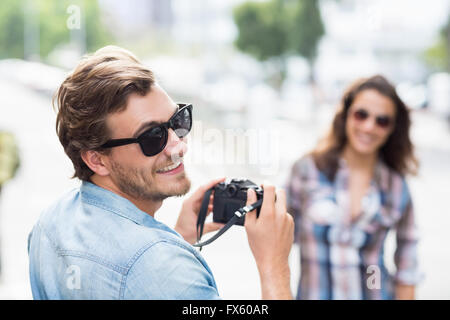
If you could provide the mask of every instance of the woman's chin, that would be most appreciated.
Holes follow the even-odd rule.
[[[377,146],[362,144],[356,144],[352,146],[352,149],[357,153],[364,156],[370,156],[375,155],[378,149]]]

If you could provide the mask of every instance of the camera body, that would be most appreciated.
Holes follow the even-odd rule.
[[[247,189],[254,189],[258,200],[263,198],[263,189],[251,181],[246,179],[233,179],[230,181],[217,184],[214,188],[213,215],[213,222],[226,223],[234,216],[236,211],[246,205],[247,199]],[[245,221],[245,217],[241,217],[236,224],[243,226]],[[257,211],[257,215],[259,217],[260,207],[256,209]]]

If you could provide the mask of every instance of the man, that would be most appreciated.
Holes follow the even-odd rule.
[[[215,299],[219,296],[213,275],[201,255],[191,246],[196,240],[196,220],[205,191],[224,179],[216,179],[201,187],[184,201],[174,230],[154,219],[154,215],[167,197],[185,195],[191,187],[182,160],[186,150],[185,137],[192,126],[192,105],[176,105],[162,88],[155,82],[153,73],[142,65],[133,54],[120,48],[108,46],[83,59],[62,84],[55,97],[58,106],[57,133],[66,153],[73,163],[76,177],[82,180],[81,187],[65,195],[43,213],[29,236],[30,277],[33,297],[37,299]],[[281,191],[276,192],[273,186],[264,185],[264,200],[259,218],[254,211],[247,215],[245,227],[248,235],[248,240],[260,274],[263,299],[291,299],[288,258],[293,238],[293,221],[285,206],[285,194]],[[217,231],[222,225],[211,223],[205,225],[205,232]],[[248,203],[256,202],[255,192],[249,192]]]

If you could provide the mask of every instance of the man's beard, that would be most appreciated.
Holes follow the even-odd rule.
[[[126,168],[113,161],[111,163],[112,168],[111,173],[111,178],[120,191],[136,199],[154,201],[162,201],[168,197],[185,195],[190,189],[191,183],[184,172],[178,176],[175,182],[170,183],[170,185],[158,185],[154,179],[154,173],[147,169],[130,168]]]

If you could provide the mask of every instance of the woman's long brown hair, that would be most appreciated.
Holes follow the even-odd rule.
[[[321,140],[312,153],[313,158],[318,169],[324,173],[330,181],[334,181],[338,166],[339,158],[347,142],[346,131],[345,132],[348,111],[354,100],[357,95],[364,90],[373,89],[392,100],[396,108],[395,126],[393,131],[386,142],[379,150],[379,155],[386,165],[401,175],[412,174],[416,174],[418,169],[418,162],[414,154],[414,148],[409,135],[409,131],[411,123],[408,109],[405,104],[398,95],[394,87],[387,79],[380,75],[377,75],[369,78],[359,79],[348,88],[344,94],[340,107],[335,115],[330,132],[325,138]]]

